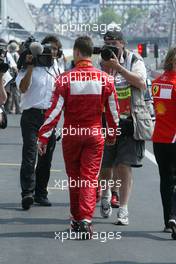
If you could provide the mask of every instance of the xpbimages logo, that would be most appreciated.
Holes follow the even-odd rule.
[[[121,232],[96,232],[94,231],[91,235],[88,233],[86,233],[87,236],[90,236],[89,239],[100,241],[102,243],[104,243],[108,241],[109,240],[121,240],[122,236],[121,237]],[[82,240],[84,236],[85,236],[85,232],[75,232],[70,229],[69,231],[65,232],[59,231],[61,232],[55,232],[54,235],[55,235],[54,239],[62,242],[62,243],[67,240]]]
[[[122,180],[118,179],[114,181],[113,179],[107,180],[98,180],[96,179],[91,181],[89,180],[79,179],[79,176],[77,180],[71,178],[62,180],[60,179],[55,179],[55,183],[54,188],[60,190],[68,190],[69,186],[71,188],[77,188],[75,187],[82,188],[96,188],[101,187],[101,190],[105,190],[113,188],[120,188],[121,186],[121,181]]]
[[[114,30],[114,26],[105,24],[98,24],[94,23],[90,24],[89,23],[85,24],[86,23],[79,24],[75,24],[70,22],[68,23],[62,24],[58,24],[57,27],[58,31],[63,35],[68,32],[78,32],[91,33],[89,32],[96,33],[104,34],[108,31],[112,31]],[[121,24],[116,24],[116,26],[115,26],[117,31],[121,31]]]
[[[58,128],[57,130],[57,134],[62,138],[65,136],[76,136],[74,135],[83,136],[96,136],[101,135],[101,137],[105,139],[108,136],[106,135],[112,136],[115,134],[116,136],[120,136],[121,134],[121,128],[119,127],[115,129],[110,127],[106,128],[101,128],[95,127],[91,128],[87,127],[80,127],[79,124],[78,125],[73,127],[72,125],[67,126],[69,127]]]
[[[114,76],[107,74],[106,74],[102,71],[94,71],[88,72],[84,70],[81,70],[81,72],[77,71],[70,71],[69,73],[60,75],[57,76],[56,82],[61,83],[59,84],[63,86],[66,85],[70,82],[71,85],[74,85],[74,83],[78,83],[79,81],[79,85],[81,82],[98,83],[102,85],[100,86],[106,86],[110,84],[114,84]]]

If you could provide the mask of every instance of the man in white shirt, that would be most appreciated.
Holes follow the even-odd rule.
[[[26,55],[26,61],[27,67],[20,70],[16,79],[16,82],[22,94],[21,101],[21,107],[23,111],[21,119],[21,128],[23,140],[22,161],[20,174],[20,178],[22,191],[22,209],[27,210],[30,208],[34,201],[43,206],[51,206],[51,204],[47,197],[47,187],[50,175],[50,171],[53,152],[55,147],[56,139],[54,131],[50,138],[46,154],[43,156],[38,156],[38,160],[36,168],[35,167],[37,152],[37,141],[38,131],[44,121],[44,115],[46,110],[50,107],[52,94],[56,77],[59,73],[53,59],[53,65],[49,67],[33,66],[33,55]],[[61,47],[60,41],[55,36],[51,35],[44,38],[42,42],[43,45],[50,44],[52,56],[52,59],[57,58],[58,51]]]

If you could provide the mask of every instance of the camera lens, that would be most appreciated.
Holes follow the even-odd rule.
[[[101,55],[102,59],[106,61],[111,60],[109,59],[113,58],[113,54],[111,50],[112,49],[105,48],[103,50],[102,48]]]

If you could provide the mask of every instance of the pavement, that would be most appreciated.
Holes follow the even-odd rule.
[[[69,238],[65,239],[68,235],[67,230],[69,226],[69,198],[67,190],[61,190],[56,183],[60,180],[67,180],[65,171],[61,147],[61,142],[58,142],[55,150],[49,186],[49,198],[54,206],[49,208],[45,207],[34,206],[28,211],[21,210],[21,203],[19,177],[22,143],[21,134],[19,126],[21,116],[9,115],[9,124],[7,129],[1,130],[0,141],[0,264],[46,264],[50,263],[55,264],[139,264],[176,263],[175,249],[176,245],[176,241],[172,240],[170,234],[163,233],[163,220],[161,203],[159,189],[159,176],[157,167],[152,152],[152,145],[150,141],[146,145],[147,150],[143,168],[133,170],[134,184],[129,206],[129,218],[130,222],[129,226],[123,227],[114,225],[116,218],[117,209],[113,209],[113,214],[111,218],[107,219],[101,219],[99,211],[99,203],[97,206],[94,218],[95,230],[96,234],[92,240],[82,241]]]

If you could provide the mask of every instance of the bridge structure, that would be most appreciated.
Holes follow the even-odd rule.
[[[96,0],[92,0],[88,2],[83,0],[72,0],[72,2],[68,3],[63,2],[63,0],[51,0],[51,3],[45,4],[41,7],[39,15],[49,14],[57,18],[58,23],[68,23],[68,21],[71,23],[89,23],[96,22],[103,8],[112,7],[116,11],[121,11],[123,12],[128,9],[136,7],[141,9],[153,7],[155,8],[159,8],[167,3],[169,4],[170,0]]]

